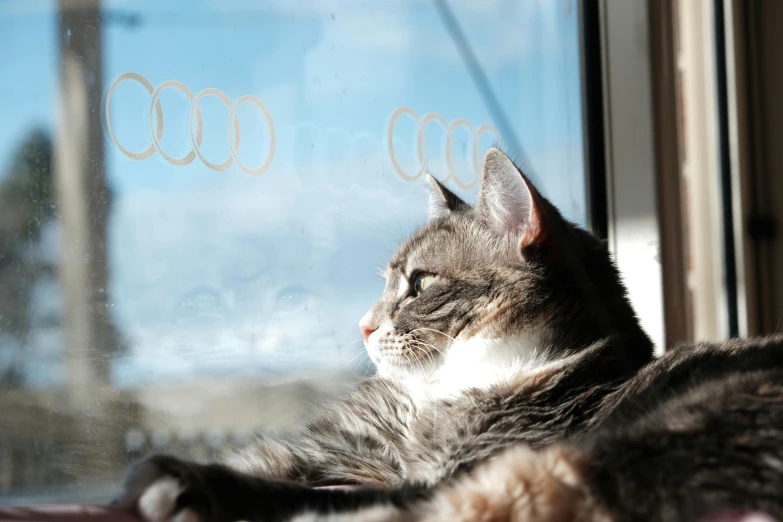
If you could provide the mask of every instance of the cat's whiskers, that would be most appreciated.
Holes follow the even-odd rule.
[[[425,348],[434,348],[437,350],[434,346],[429,345],[426,343],[417,339],[412,339],[411,343],[418,348],[424,347]],[[422,351],[424,356],[429,358],[433,363],[434,361],[431,349]]]
[[[412,365],[424,375],[426,373],[424,368],[419,358],[410,353],[406,351],[403,351],[402,354],[404,356],[407,363]]]
[[[363,354],[366,354],[366,350],[361,350],[349,360],[346,364],[347,365],[354,361],[357,357]],[[364,339],[359,339],[355,341],[353,341],[345,345],[344,348],[347,348],[354,344],[358,342],[362,342],[363,340]]]
[[[423,347],[428,349],[427,344],[417,339],[412,339],[414,340],[409,341],[409,344],[417,349],[417,350]],[[426,351],[422,350],[418,350],[426,354],[428,350]]]
[[[422,376],[426,378],[429,374],[430,375],[436,366],[435,355],[432,350],[428,350],[424,352],[425,360],[420,363],[422,370]],[[425,368],[425,362],[429,367],[430,368]]]
[[[440,349],[434,345],[418,339],[414,339],[413,342],[417,343],[417,344],[428,348],[437,352],[441,355],[445,355],[445,353]]]
[[[360,364],[366,360],[370,360],[370,362],[372,362],[369,357],[369,355],[365,352],[361,352],[363,353],[358,354],[362,356],[357,362],[354,366],[352,371],[355,372],[358,368]],[[365,371],[365,375],[368,370],[366,367]],[[356,358],[355,356],[354,359]]]
[[[401,354],[404,358],[407,364],[411,364],[411,360],[409,355],[407,352],[403,351],[402,350]],[[414,360],[415,362],[415,359]]]
[[[365,370],[362,376],[362,378],[366,378],[369,372],[373,369],[373,365],[369,365]]]
[[[417,339],[413,339],[411,342],[418,346],[422,346],[429,349],[423,353],[432,367],[431,371],[427,371],[422,367],[422,372],[425,376],[430,373],[435,369],[436,363],[435,356],[433,351],[441,355],[446,355],[442,351],[433,345]]]
[[[423,374],[425,373],[424,368],[421,362],[420,358],[416,357],[413,360],[418,370]]]

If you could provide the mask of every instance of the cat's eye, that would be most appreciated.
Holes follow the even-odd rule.
[[[431,285],[435,278],[432,274],[421,273],[416,275],[413,282],[413,288],[415,295],[419,296],[421,292]]]

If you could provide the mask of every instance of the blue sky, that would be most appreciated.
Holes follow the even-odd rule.
[[[129,355],[115,365],[116,382],[127,385],[146,377],[223,372],[298,371],[308,366],[344,369],[362,349],[355,324],[383,288],[375,274],[398,242],[426,217],[426,194],[422,180],[407,183],[395,175],[386,148],[389,119],[396,108],[407,105],[421,116],[434,111],[450,122],[460,117],[475,126],[494,122],[431,2],[422,0],[230,2],[181,0],[165,2],[131,1],[104,2],[104,10],[139,16],[138,28],[110,22],[104,26],[104,80],[102,111],[110,84],[123,72],[140,73],[155,86],[176,79],[195,93],[217,87],[233,100],[248,94],[262,100],[272,117],[277,142],[271,167],[262,177],[249,177],[235,165],[222,172],[211,171],[197,159],[186,166],[171,166],[157,153],[142,162],[125,157],[106,133],[107,177],[116,197],[110,224],[112,299],[115,320],[132,345]],[[539,186],[572,220],[585,221],[577,14],[571,0],[463,0],[450,3],[531,163],[531,173]],[[57,74],[55,1],[8,0],[0,4],[0,70],[5,81],[0,84],[0,166],[4,166],[27,129],[55,126]],[[138,151],[149,145],[149,95],[137,84],[125,81],[116,88],[111,106],[112,127],[123,146]],[[165,124],[161,146],[173,156],[182,156],[191,148],[186,97],[172,89],[161,92]],[[227,109],[213,96],[200,103],[204,125],[203,154],[218,163],[228,156]],[[257,110],[246,104],[237,111],[243,132],[238,158],[251,165],[260,164],[268,147],[268,134]],[[394,150],[405,169],[417,170],[413,121],[403,116],[393,134]],[[434,124],[426,127],[428,165],[435,175],[446,175],[442,129]],[[469,133],[463,128],[456,130],[453,162],[461,178],[470,179]],[[56,340],[47,348],[28,346],[28,352],[58,350]],[[483,137],[481,147],[489,146],[491,136]],[[476,191],[461,193],[472,200]]]

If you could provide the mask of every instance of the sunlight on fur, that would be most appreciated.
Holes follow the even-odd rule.
[[[582,486],[578,471],[574,463],[580,456],[559,448],[552,448],[538,453],[524,446],[516,446],[500,454],[443,490],[423,508],[420,519],[429,522],[508,522],[605,521],[610,519],[592,505]]]

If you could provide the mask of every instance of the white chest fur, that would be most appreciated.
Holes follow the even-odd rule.
[[[491,339],[479,336],[466,340],[456,340],[446,352],[442,363],[432,374],[411,376],[406,379],[406,383],[415,397],[425,400],[439,399],[457,395],[466,390],[474,388],[485,389],[513,378],[518,379],[520,374],[537,372],[551,364],[556,364],[548,342],[549,336],[545,330],[534,330],[503,338]]]

